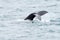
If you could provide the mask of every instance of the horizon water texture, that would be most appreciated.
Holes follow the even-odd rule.
[[[0,0],[0,40],[60,40],[60,0]],[[34,19],[34,23],[32,23],[29,21],[25,21],[24,18],[26,18],[30,13],[42,11],[43,10],[48,11],[48,14],[47,14],[43,16],[42,17],[42,21],[40,21],[36,18]]]

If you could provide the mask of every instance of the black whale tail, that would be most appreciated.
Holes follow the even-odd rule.
[[[23,19],[26,20],[27,20],[27,18]]]
[[[27,16],[24,20],[28,20],[26,19],[30,20],[33,20],[35,17],[35,15],[33,15],[37,13],[31,13],[31,14]]]

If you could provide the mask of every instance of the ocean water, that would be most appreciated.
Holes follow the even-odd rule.
[[[60,40],[60,1],[58,0],[0,0],[0,40]],[[30,13],[37,12],[42,11],[40,10],[44,10],[48,11],[48,14],[47,14],[43,16],[42,17],[42,21],[40,21],[36,18],[34,19],[34,23],[32,23],[29,21],[25,21],[24,18],[26,18]]]

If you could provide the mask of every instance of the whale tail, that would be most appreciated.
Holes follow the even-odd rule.
[[[37,13],[31,13],[31,14],[27,16],[24,20],[28,20],[26,19],[30,20],[33,20],[35,17],[35,15],[33,15]]]

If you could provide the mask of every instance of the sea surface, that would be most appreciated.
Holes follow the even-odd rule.
[[[0,40],[60,40],[60,1],[58,0],[0,0]],[[42,21],[39,21],[36,17],[33,21],[35,22],[33,23],[30,21],[26,21],[24,20],[30,13],[42,11],[44,10],[49,12],[47,13],[49,14],[42,16]]]

